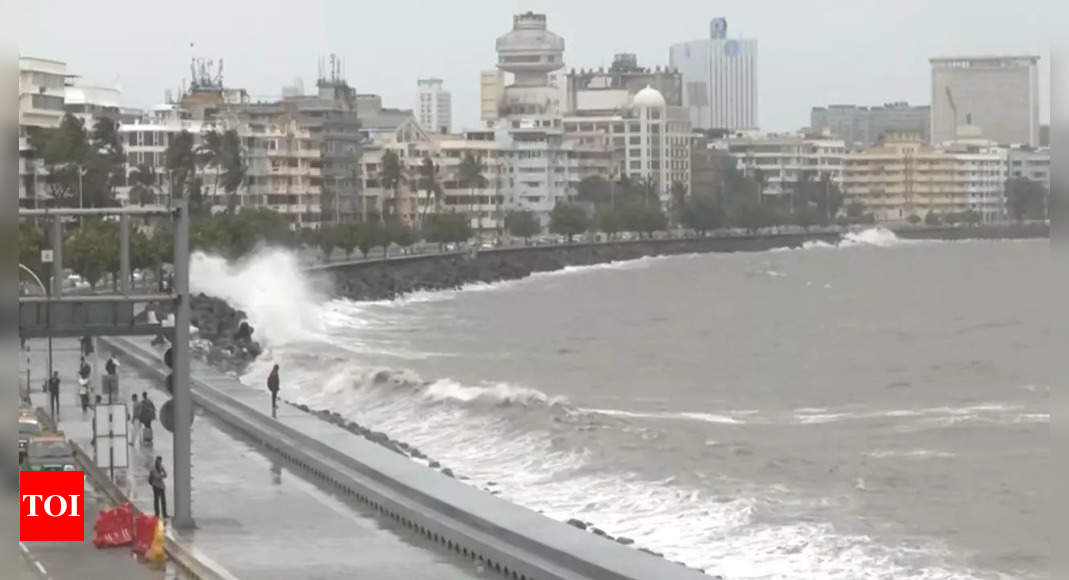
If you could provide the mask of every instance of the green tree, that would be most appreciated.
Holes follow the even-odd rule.
[[[117,223],[98,219],[85,219],[80,226],[66,239],[64,261],[94,289],[106,273],[118,271],[119,234]]]
[[[19,263],[33,271],[42,281],[46,281],[47,268],[41,261],[41,250],[49,248],[44,232],[29,221],[24,221],[19,224],[18,238],[19,244]]]
[[[1042,183],[1026,178],[1014,178],[1007,181],[1006,186],[1006,202],[1009,215],[1014,219],[1019,221],[1025,219],[1036,220],[1047,219],[1047,192]]]
[[[666,229],[667,225],[667,219],[658,204],[650,205],[634,199],[623,207],[620,214],[622,224],[624,229],[637,232],[648,237],[654,232]]]
[[[603,205],[598,207],[594,220],[596,229],[608,235],[610,239],[620,230],[622,226],[621,211],[607,205]]]
[[[863,217],[865,209],[865,206],[859,202],[854,201],[847,204],[846,209],[846,213],[848,218],[853,219],[858,219]]]
[[[249,254],[261,245],[275,245],[288,246],[294,243],[294,236],[285,217],[278,213],[266,208],[247,208],[235,214],[225,213],[204,215],[195,220],[191,232],[191,241],[194,248],[218,254],[229,260],[237,260]]]
[[[404,170],[402,166],[398,155],[393,150],[386,150],[381,161],[381,167],[379,175],[382,188],[391,192],[392,196],[388,207],[383,208],[382,216],[383,220],[387,214],[395,216],[398,211],[398,194],[400,186],[405,180]]]
[[[926,215],[924,219],[924,224],[931,226],[937,226],[942,224],[942,220],[940,216],[935,212],[930,210]]]
[[[99,117],[94,120],[93,130],[90,135],[90,148],[85,164],[83,182],[83,204],[88,207],[107,207],[117,205],[114,192],[116,187],[125,184],[125,167],[126,161],[118,129],[118,123],[109,117]]]
[[[576,200],[600,205],[610,203],[612,196],[612,184],[602,176],[594,175],[585,178],[578,183]]]
[[[910,214],[907,218],[908,223],[915,225],[921,223],[922,219],[920,216],[914,213],[915,214]]]
[[[527,244],[531,237],[541,233],[541,225],[537,216],[532,211],[511,211],[506,215],[505,224],[511,236],[523,238]]]
[[[420,217],[421,226],[425,221],[432,199],[436,214],[440,211],[441,199],[443,191],[438,178],[439,168],[433,161],[429,155],[425,155],[421,163],[419,171],[419,190],[426,192],[427,199],[424,202]]]
[[[220,146],[218,164],[222,172],[216,179],[216,189],[220,180],[227,195],[227,211],[233,213],[236,209],[239,200],[237,193],[245,179],[247,172],[247,165],[245,161],[245,154],[240,137],[234,129],[226,131],[222,136]],[[213,191],[213,196],[217,194]]]
[[[185,196],[189,197],[190,211],[195,215],[201,215],[208,212],[208,208],[201,195],[201,183],[196,171],[198,158],[193,146],[193,136],[187,130],[183,130],[173,136],[165,153],[165,166],[168,172],[172,199],[176,200]]]
[[[28,134],[28,139],[31,149],[30,157],[41,161],[46,171],[44,183],[54,206],[76,206],[78,202],[79,174],[84,168],[89,159],[90,149],[88,134],[81,120],[68,112],[63,118],[58,128],[54,129],[31,128]]]
[[[712,195],[694,195],[684,201],[682,206],[680,219],[683,225],[700,233],[704,237],[708,231],[716,229],[723,225],[723,215],[720,205]]]
[[[962,213],[962,219],[965,223],[973,225],[979,225],[982,221],[982,215],[978,212],[972,209],[970,209]]]
[[[766,206],[756,201],[751,199],[742,204],[738,209],[738,213],[735,217],[735,223],[753,233],[760,229],[774,225],[775,221],[775,216],[772,210]]]
[[[440,244],[465,242],[472,237],[473,231],[470,223],[470,219],[467,215],[453,212],[446,212],[428,216],[428,224],[425,232],[427,241]]]
[[[339,229],[343,227],[342,225],[333,226],[329,225],[322,225],[316,233],[315,238],[316,245],[322,253],[324,261],[328,261],[332,255],[334,250],[337,246],[337,239],[339,235]]]
[[[140,164],[128,175],[128,182],[131,186],[129,197],[129,202],[133,204],[137,204],[141,206],[154,203],[155,199],[155,173],[153,167],[146,164]]]
[[[677,221],[681,221],[684,205],[688,191],[686,185],[680,181],[672,181],[670,188],[670,193],[671,213]]]
[[[585,207],[581,204],[558,202],[551,212],[549,228],[552,233],[565,235],[569,242],[573,241],[574,235],[586,232],[591,224],[591,219]]]
[[[485,186],[486,180],[483,175],[485,168],[482,161],[470,153],[467,153],[458,166],[457,174],[459,183],[463,186],[469,188],[469,214],[474,213],[475,200],[476,198],[475,190]],[[479,225],[481,230],[481,214],[480,212]]]
[[[414,230],[400,221],[399,219],[395,219],[386,223],[386,236],[387,244],[392,243],[396,244],[401,247],[408,247],[412,245],[416,242],[416,236]]]
[[[202,134],[200,145],[194,148],[194,157],[196,166],[201,169],[210,168],[214,169],[213,185],[211,195],[213,202],[218,193],[218,186],[220,178],[220,169],[222,158],[222,135],[213,129],[211,129]]]

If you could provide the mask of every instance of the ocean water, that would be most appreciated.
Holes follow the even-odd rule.
[[[203,255],[194,259],[194,288],[221,296],[247,311],[268,351],[242,380],[259,389],[271,363],[281,364],[285,399],[331,409],[414,445],[477,484],[500,490],[501,496],[560,519],[578,517],[684,562],[732,578],[1040,578],[1046,576],[1050,547],[1042,512],[1049,461],[1049,382],[1056,354],[1048,328],[1048,243],[1041,241],[926,242],[901,240],[878,228],[852,235],[836,246],[816,242],[795,250],[650,258],[539,274],[523,280],[408,296],[403,300],[359,303],[316,295],[290,254],[270,250],[236,266]]]

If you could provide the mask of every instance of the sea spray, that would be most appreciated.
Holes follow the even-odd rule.
[[[218,256],[197,252],[192,255],[190,282],[191,290],[196,293],[203,293],[225,300],[232,306],[245,312],[255,329],[256,338],[269,346],[310,339],[322,331],[318,304],[322,299],[313,289],[306,275],[302,273],[296,255],[289,251],[277,248],[265,248],[234,264]]]

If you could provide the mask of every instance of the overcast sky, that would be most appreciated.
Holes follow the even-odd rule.
[[[387,106],[411,108],[415,101],[417,77],[440,76],[453,95],[455,127],[473,127],[478,121],[479,71],[494,67],[494,40],[511,28],[511,14],[531,10],[547,13],[549,28],[565,38],[567,68],[608,66],[615,52],[635,52],[643,66],[666,65],[670,43],[707,37],[711,17],[726,16],[729,35],[758,39],[760,125],[766,130],[792,130],[808,124],[810,107],[832,103],[878,104],[900,100],[927,105],[930,99],[929,56],[1010,53],[1040,55],[1041,120],[1049,119],[1049,47],[1069,19],[1069,0],[808,0],[712,2],[708,0],[658,0],[654,2],[611,2],[607,0],[538,0],[364,1],[184,0],[180,2],[109,0],[22,0],[16,4],[19,54],[62,60],[87,83],[122,86],[124,105],[146,107],[162,102],[164,91],[188,80],[191,56],[225,59],[224,80],[227,86],[246,88],[255,98],[272,98],[299,76],[307,90],[315,86],[318,58],[334,52],[346,59],[346,76],[359,92],[381,94]]]

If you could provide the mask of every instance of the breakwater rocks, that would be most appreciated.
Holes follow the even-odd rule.
[[[392,439],[384,433],[370,429],[350,420],[345,419],[339,412],[327,410],[315,410],[304,404],[296,404],[286,400],[287,404],[362,437],[396,453],[422,463],[446,476],[468,482],[472,481],[467,476],[456,474],[451,468],[445,467],[438,461],[426,455],[417,448],[399,440]],[[662,553],[635,545],[632,539],[624,536],[614,537],[590,522],[572,518],[565,523],[608,540],[630,547],[654,556],[665,558]],[[481,487],[482,490],[496,496],[501,493],[496,482],[490,481]],[[675,563],[687,567],[683,562],[672,561]],[[722,580],[721,576],[713,576],[713,578]]]
[[[198,328],[198,337],[203,341],[193,350],[208,362],[218,368],[240,374],[262,351],[261,346],[252,338],[254,330],[248,323],[245,313],[230,306],[226,301],[200,293],[191,300],[191,323]]]

